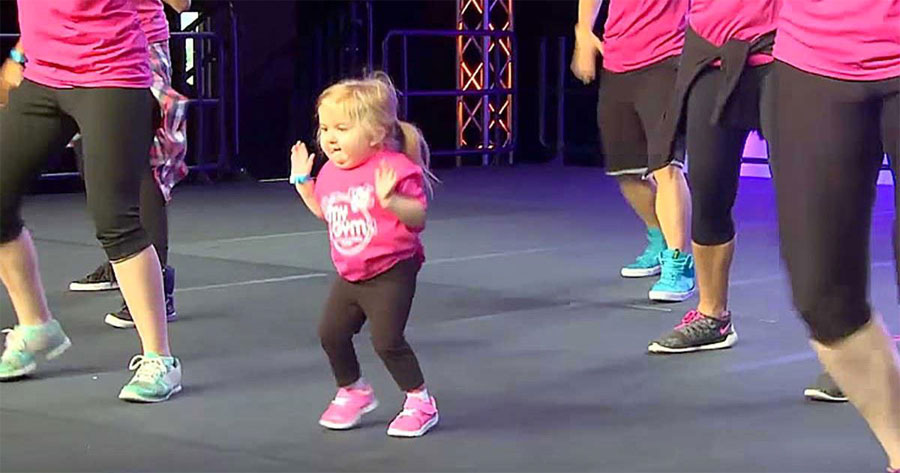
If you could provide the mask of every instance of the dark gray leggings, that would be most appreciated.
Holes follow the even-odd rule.
[[[823,343],[833,343],[851,335],[870,320],[869,291],[869,240],[877,177],[884,152],[889,153],[896,174],[900,157],[900,77],[881,81],[844,81],[811,74],[779,62],[775,66],[771,80],[770,150],[777,195],[782,253],[791,281],[794,303],[807,324],[814,339]],[[900,195],[895,185],[895,204],[900,204]]]
[[[145,249],[151,243],[140,222],[139,199],[142,172],[149,167],[148,156],[153,133],[153,98],[148,89],[92,88],[54,89],[27,80],[11,92],[8,105],[0,110],[0,216],[0,244],[19,237],[24,224],[21,215],[22,196],[50,157],[62,151],[77,129],[81,131],[86,159],[84,167],[88,207],[96,226],[96,235],[111,261],[123,260]]]

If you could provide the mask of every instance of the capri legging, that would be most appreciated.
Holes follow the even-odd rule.
[[[700,74],[692,87],[687,101],[686,130],[687,150],[689,162],[688,170],[692,199],[692,238],[694,242],[703,245],[720,245],[731,241],[735,235],[735,228],[732,216],[732,210],[737,194],[743,149],[750,132],[760,128],[760,95],[770,66],[758,66],[745,69],[719,123],[713,125],[710,118],[715,107],[715,101],[725,75],[719,68],[710,68]]]
[[[775,64],[772,80],[770,146],[777,194],[782,252],[790,277],[795,305],[808,326],[813,339],[826,344],[838,341],[854,333],[870,320],[871,312],[868,299],[870,226],[878,173],[884,151],[889,154],[896,170],[900,149],[900,78],[866,82],[838,80],[808,73],[781,62]]]
[[[8,105],[0,111],[0,142],[2,146],[0,157],[0,244],[19,237],[24,224],[21,215],[22,196],[50,157],[62,151],[77,129],[81,131],[86,159],[84,166],[88,207],[95,223],[97,236],[111,261],[121,261],[141,251],[150,245],[147,235],[139,222],[139,194],[141,175],[148,168],[148,154],[153,132],[152,120],[153,98],[148,89],[110,88],[89,88],[55,89],[26,80],[11,92]]]

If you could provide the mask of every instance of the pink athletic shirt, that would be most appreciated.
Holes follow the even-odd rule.
[[[85,87],[106,87],[147,88],[152,82],[147,42],[138,24],[135,0],[17,0],[22,44],[28,61],[24,73],[25,78],[42,85],[58,88]]]
[[[729,40],[734,39],[752,42],[764,35],[776,30],[778,13],[782,0],[692,0],[688,17],[691,28],[700,36],[716,46],[721,46]],[[748,65],[759,65],[773,62],[772,56],[765,54],[755,54],[748,58]],[[827,0],[831,1],[844,1],[842,0]]]
[[[425,228],[410,228],[379,204],[375,191],[375,172],[383,160],[396,171],[397,177],[395,192],[404,196],[414,198],[427,205],[422,169],[401,153],[382,151],[353,169],[340,169],[329,161],[324,166],[317,177],[314,192],[328,226],[332,260],[339,275],[350,282],[370,279],[385,272],[401,261],[411,258],[417,258],[424,263],[424,248],[418,235]]]
[[[604,45],[603,67],[610,72],[619,73],[636,70],[651,65],[680,54],[684,43],[685,17],[688,7],[688,0],[610,0],[609,13],[605,24],[603,37]]]
[[[774,53],[776,58],[804,71],[836,79],[860,81],[881,80],[900,76],[900,0],[783,0],[784,4],[779,22]]]
[[[162,0],[137,0],[137,6],[138,18],[142,29],[149,43],[154,43],[168,40],[170,37],[168,22],[164,10]]]

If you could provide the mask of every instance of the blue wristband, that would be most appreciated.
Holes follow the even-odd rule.
[[[295,176],[291,176],[289,180],[292,185],[303,184],[311,180],[311,176],[307,175],[293,175]]]
[[[26,56],[21,52],[13,48],[10,50],[9,57],[11,60],[23,66],[26,62]]]

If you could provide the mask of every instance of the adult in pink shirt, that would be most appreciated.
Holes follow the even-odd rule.
[[[19,322],[8,335],[0,362],[0,380],[17,379],[34,371],[38,362],[61,355],[72,344],[50,312],[37,269],[37,258],[29,231],[25,228],[20,214],[22,198],[29,182],[36,178],[47,158],[61,151],[78,129],[84,138],[87,201],[97,229],[97,235],[112,264],[138,329],[144,354],[134,358],[129,366],[138,372],[119,394],[120,399],[144,402],[162,402],[181,390],[181,364],[170,352],[167,333],[160,263],[139,218],[139,187],[152,139],[153,98],[148,88],[152,82],[146,39],[139,26],[134,0],[22,0],[18,2],[21,47],[27,60],[22,83],[9,93],[8,103],[0,110],[0,141],[4,145],[0,163],[0,275],[15,309]]]
[[[167,321],[172,322],[176,317],[174,296],[175,284],[175,269],[168,264],[168,233],[167,204],[171,197],[173,187],[188,174],[188,169],[184,161],[186,153],[186,131],[187,98],[173,88],[171,82],[172,65],[169,49],[169,27],[163,7],[163,2],[180,12],[190,7],[190,0],[135,0],[140,26],[148,41],[151,70],[153,80],[150,89],[158,105],[159,125],[155,130],[150,152],[150,168],[142,177],[140,195],[141,220],[157,252],[163,271],[163,282]],[[85,276],[68,284],[71,291],[96,291],[116,289],[118,285],[110,263],[106,262]],[[136,325],[124,300],[117,311],[107,313],[103,322],[117,328],[131,328]],[[75,146],[76,154],[81,158],[81,147],[79,139]]]
[[[882,319],[869,303],[869,240],[877,177],[884,153],[889,155],[896,174],[900,157],[900,0],[844,0],[838,1],[784,0],[774,51],[776,61],[772,76],[770,149],[777,194],[782,255],[789,273],[794,304],[808,327],[813,346],[825,368],[852,404],[858,409],[886,451],[892,471],[900,470],[900,359]],[[895,202],[900,202],[895,185]]]
[[[654,184],[645,178],[648,168],[649,155],[647,138],[656,127],[673,95],[678,62],[684,41],[685,16],[688,6],[688,0],[611,0],[602,41],[592,31],[602,0],[580,0],[575,49],[572,61],[572,71],[586,84],[594,79],[597,52],[602,53],[603,59],[597,109],[597,119],[606,174],[617,179],[622,195],[646,226],[648,243],[641,255],[620,270],[622,277],[646,277],[661,274],[660,279],[647,295],[654,300],[684,300],[693,293],[693,278],[687,289],[677,293],[659,290],[659,286],[669,279],[683,279],[690,267],[669,264],[660,256],[675,251],[683,251],[687,238],[684,225],[672,225],[670,215],[657,214],[655,206],[658,198]],[[683,172],[659,175],[660,185],[684,191],[676,196],[671,207],[681,213],[686,213],[687,187]]]
[[[672,149],[677,132],[683,128],[685,132],[687,153],[690,159],[689,172],[692,214],[690,218],[693,254],[699,298],[697,307],[689,311],[673,329],[649,343],[648,352],[659,354],[672,354],[729,348],[738,340],[728,305],[728,286],[736,234],[731,212],[737,195],[743,148],[750,132],[761,129],[760,119],[762,90],[771,68],[771,50],[780,0],[692,0],[688,16],[689,24],[676,90],[677,99],[672,103],[653,142],[651,156],[657,160],[650,166],[654,176],[675,172]],[[660,180],[659,192],[666,195],[670,193],[665,180]],[[672,199],[661,199],[661,204],[664,209]]]

